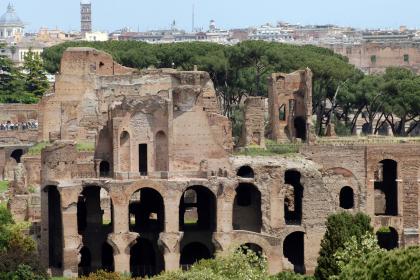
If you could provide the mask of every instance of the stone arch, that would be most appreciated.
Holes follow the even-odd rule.
[[[236,189],[236,193],[233,204],[232,225],[234,230],[243,230],[255,232],[261,232],[262,224],[261,197],[261,193],[255,185],[247,183],[240,183]]]
[[[216,228],[216,216],[217,211],[216,198],[213,192],[209,188],[202,186],[198,185],[196,186],[192,186],[186,189],[183,193],[179,206],[179,225],[180,231],[188,231],[203,230],[214,231]],[[195,209],[197,216],[196,223],[191,223],[185,218],[188,218],[188,211],[191,209]],[[196,193],[195,194],[196,200],[192,202],[185,195],[188,191],[192,191]]]
[[[158,274],[164,270],[164,261],[163,256],[157,248],[156,244],[153,244],[150,240],[143,238],[138,238],[135,243],[130,249],[130,271],[132,277],[150,277],[154,276]]]
[[[164,131],[160,131],[156,133],[155,140],[155,170],[158,171],[168,171],[169,169],[169,157],[168,138]]]
[[[285,261],[293,266],[293,271],[302,274],[306,273],[305,264],[304,259],[305,261],[304,250],[304,232],[297,231],[290,234],[284,239],[283,244],[283,255]]]
[[[21,163],[21,157],[22,157],[24,153],[23,149],[17,149],[13,151],[10,156],[12,158],[17,162],[15,163]]]
[[[264,252],[261,246],[260,246],[255,243],[245,243],[243,244],[236,249],[244,253],[247,253],[247,251],[251,251],[256,255],[259,257],[263,256],[264,254]]]
[[[120,142],[119,151],[120,155],[119,159],[120,171],[123,172],[130,172],[131,170],[131,141],[129,132],[125,131],[123,131],[120,135],[119,144]]]
[[[100,177],[110,177],[111,173],[110,175],[110,163],[107,161],[104,160],[100,162],[100,168],[99,166],[100,173]]]
[[[213,257],[214,252],[202,243],[198,242],[191,242],[186,245],[181,249],[180,264],[180,265],[183,270],[187,270],[195,263],[203,259],[209,259]]]
[[[254,178],[255,174],[254,175],[254,170],[249,166],[247,165],[243,165],[245,166],[242,166],[238,169],[237,174],[238,177],[247,178]]]
[[[286,224],[301,224],[302,220],[303,196],[304,192],[304,188],[301,183],[301,174],[298,170],[290,169],[286,171],[284,177],[284,181],[287,186],[286,191],[284,202],[284,216]]]
[[[339,204],[340,208],[345,209],[350,209],[354,208],[354,192],[352,188],[348,186],[344,186],[340,191],[339,200]]]
[[[393,227],[389,227],[387,231],[378,231],[376,234],[378,241],[378,245],[382,248],[388,250],[390,250],[395,249],[399,247],[399,236],[397,231]]]
[[[302,140],[304,143],[307,139],[306,122],[304,118],[299,116],[294,118],[294,125],[295,137],[298,138],[302,139]]]
[[[146,188],[141,188],[133,193],[130,198],[129,205],[129,223],[130,231],[139,233],[144,232],[160,232],[164,231],[165,220],[165,216],[164,201],[162,196],[156,189],[150,188],[144,187]]]
[[[48,199],[48,250],[49,267],[59,269],[61,269],[63,264],[63,228],[62,217],[61,196],[58,190],[57,186],[47,186],[42,190],[47,193]]]
[[[374,187],[375,193],[375,215],[398,216],[398,184],[397,180],[398,176],[398,164],[396,160],[390,159],[385,159],[379,162],[377,170],[376,170]]]

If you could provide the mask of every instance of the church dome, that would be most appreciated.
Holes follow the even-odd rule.
[[[0,17],[0,26],[12,26],[23,27],[24,25],[24,24],[19,17],[18,17],[14,8],[10,3],[7,8],[7,12]]]

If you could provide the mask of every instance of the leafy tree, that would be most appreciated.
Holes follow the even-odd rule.
[[[49,87],[49,83],[47,78],[44,72],[45,71],[43,65],[42,61],[39,55],[29,50],[29,52],[25,55],[24,59],[24,63],[23,70],[25,74],[24,76],[25,80],[25,90],[33,95],[38,98],[40,98],[45,94]]]
[[[344,280],[351,280],[355,279],[362,280],[378,279],[387,280],[404,280],[419,279],[420,271],[420,247],[411,247],[404,249],[399,249],[388,251],[382,251],[369,253],[365,258],[356,259],[344,267],[342,272],[337,279]]]
[[[343,213],[334,214],[328,217],[326,224],[326,231],[321,243],[321,248],[318,259],[318,265],[315,272],[315,277],[322,280],[327,279],[331,276],[337,275],[340,273],[340,269],[334,256],[334,255],[338,250],[342,250],[347,242],[354,236],[359,243],[363,236],[368,232],[372,233],[373,229],[370,224],[370,217],[362,213],[357,213],[355,216],[346,212],[341,212]]]

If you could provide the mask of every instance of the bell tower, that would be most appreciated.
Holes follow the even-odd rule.
[[[92,30],[92,13],[91,9],[92,5],[90,1],[88,0],[83,0],[80,2],[81,20],[81,31],[82,35],[83,35],[88,32],[91,32]]]

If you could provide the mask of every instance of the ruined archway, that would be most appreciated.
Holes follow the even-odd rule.
[[[169,158],[168,143],[168,139],[166,135],[163,131],[159,131],[156,135],[155,146],[155,170],[158,171],[168,171],[169,169]]]
[[[14,150],[11,154],[10,157],[14,159],[16,162],[17,163],[21,163],[21,158],[24,153],[22,149],[16,149],[18,150]]]
[[[101,161],[100,164],[100,177],[109,177],[110,175],[110,165],[108,161]]]
[[[130,134],[127,131],[123,131],[120,136],[120,144],[119,151],[120,159],[119,157],[120,171],[123,172],[130,172],[131,166],[131,155],[130,150],[131,152]]]
[[[113,210],[112,201],[106,189],[96,186],[86,186],[80,194],[78,199],[77,208],[77,219],[78,231],[82,238],[83,246],[89,249],[89,258],[91,262],[89,270],[91,272],[95,272],[100,269],[110,269],[111,263],[112,248],[104,245],[106,242],[109,234],[112,233],[113,227]],[[104,261],[105,261],[106,267],[103,267]]]
[[[130,231],[133,232],[143,233],[146,232],[162,232],[164,229],[164,202],[161,194],[157,191],[151,188],[143,188],[133,193],[130,199],[129,206],[129,223]]]
[[[237,172],[237,176],[245,178],[254,178],[254,173],[253,169],[249,166],[245,165],[245,166],[240,167]]]
[[[302,140],[303,142],[306,141],[306,134],[307,136],[306,127],[306,122],[304,118],[302,117],[298,117],[294,118],[294,125],[295,133],[295,137]]]
[[[294,170],[286,170],[284,180],[287,186],[286,193],[284,201],[284,216],[286,224],[301,224],[302,220],[302,207],[303,195],[304,189],[301,183],[301,172]]]
[[[259,257],[263,256],[263,251],[262,247],[254,243],[246,243],[242,245],[237,249],[239,250],[243,253],[245,254],[249,251],[252,251],[255,255]]]
[[[80,261],[78,267],[78,275],[81,276],[88,276],[92,271],[92,264],[91,253],[88,247],[84,246],[82,248],[79,253],[80,255]]]
[[[163,256],[159,250],[158,250],[156,245],[154,246],[152,242],[144,238],[138,238],[136,244],[131,247],[130,252],[130,271],[132,277],[150,277],[154,276],[158,274],[164,270],[164,263]]]
[[[384,228],[379,231],[376,233],[378,241],[378,245],[382,248],[388,250],[390,250],[398,248],[398,243],[399,238],[398,233],[394,228],[390,227],[388,228]]]
[[[243,230],[255,232],[261,232],[262,223],[261,200],[261,194],[259,190],[252,184],[245,183],[241,183],[236,189],[236,194],[234,200],[233,206],[233,210],[232,225],[234,230]]]
[[[294,272],[302,274],[306,272],[304,261],[304,232],[295,232],[288,235],[285,239],[283,243],[283,255],[293,267]]]
[[[188,270],[191,266],[192,265],[204,259],[209,259],[213,257],[213,253],[203,244],[199,242],[192,242],[183,247],[181,251],[180,261],[180,265],[183,270]]]
[[[101,250],[102,254],[101,259],[102,269],[109,272],[113,272],[114,270],[114,254],[112,246],[110,245],[106,242],[104,242]]]
[[[48,186],[43,189],[48,194],[48,238],[49,260],[49,267],[57,269],[61,269],[63,261],[63,234],[61,200],[60,194],[56,186]]]
[[[398,216],[398,186],[397,179],[398,165],[396,161],[389,159],[385,159],[380,162],[376,171],[375,176],[375,181],[374,185],[375,193],[375,215]]]
[[[181,198],[179,209],[179,225],[180,231],[194,231],[198,230],[203,231],[214,231],[216,227],[216,200],[215,196],[208,188],[201,186],[194,186],[187,189],[183,194]],[[196,218],[192,217],[189,221],[189,212],[196,212]],[[193,197],[193,200],[190,198]]]
[[[348,186],[344,186],[340,191],[339,198],[339,204],[340,208],[345,209],[350,209],[354,208],[354,193],[352,188]]]

